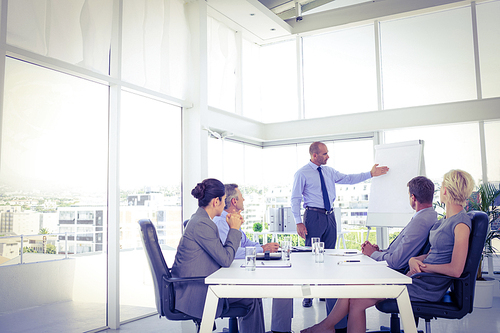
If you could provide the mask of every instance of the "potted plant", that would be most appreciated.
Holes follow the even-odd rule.
[[[479,186],[478,191],[474,192],[469,199],[465,208],[468,211],[477,210],[485,212],[489,218],[488,230],[483,252],[478,271],[476,282],[476,293],[474,301],[474,307],[484,308],[491,307],[493,296],[493,291],[495,280],[493,277],[493,263],[492,256],[496,250],[491,242],[495,239],[500,239],[500,230],[497,228],[491,228],[493,223],[500,221],[500,207],[495,205],[496,200],[500,193],[500,187],[498,188],[494,185],[490,183],[484,183]],[[483,277],[482,270],[483,262],[484,258],[488,258],[488,269],[490,277]]]

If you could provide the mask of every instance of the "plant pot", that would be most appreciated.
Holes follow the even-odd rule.
[[[493,278],[488,277],[484,277],[484,280],[476,280],[475,291],[473,306],[476,308],[491,308],[492,306],[493,299],[494,287],[496,280]]]

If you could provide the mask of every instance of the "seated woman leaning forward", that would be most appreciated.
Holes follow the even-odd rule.
[[[225,244],[221,243],[217,226],[212,219],[216,216],[220,216],[224,209],[225,201],[225,187],[218,179],[205,179],[194,188],[191,193],[198,201],[199,208],[191,217],[180,240],[172,269],[172,277],[187,277],[208,276],[222,267],[230,267],[241,240],[241,233],[240,228],[243,220],[239,212],[228,214],[225,219],[230,228]],[[216,312],[217,317],[224,316],[232,307],[245,308],[249,311],[244,317],[238,318],[240,333],[264,333],[265,329],[264,319],[261,299],[220,299]],[[196,318],[202,319],[208,287],[203,281],[180,282],[176,286],[175,309]]]
[[[440,191],[440,201],[445,204],[446,218],[439,220],[432,228],[429,235],[430,250],[427,254],[411,258],[409,262],[410,270],[406,275],[410,276],[422,272],[437,273],[454,277],[459,277],[463,271],[468,251],[468,245],[471,221],[464,209],[467,198],[471,195],[474,187],[474,181],[470,174],[461,170],[452,170],[445,174]],[[349,313],[347,331],[351,333],[366,332],[366,309],[383,300],[384,299],[339,299],[330,314],[321,322],[309,328],[302,330],[300,333],[335,332],[334,325]],[[407,287],[411,301],[438,301],[443,297],[451,284],[451,279],[443,281],[437,280],[413,278],[412,284]]]

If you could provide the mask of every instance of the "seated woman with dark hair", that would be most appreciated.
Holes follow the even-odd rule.
[[[467,198],[471,195],[474,187],[474,181],[470,174],[461,170],[452,170],[445,174],[440,191],[440,201],[445,204],[446,218],[440,220],[434,224],[429,234],[429,240],[431,247],[429,253],[416,257],[410,258],[409,262],[410,270],[406,275],[410,276],[422,272],[437,273],[454,277],[458,277],[462,274],[467,256],[471,221],[464,209]],[[347,314],[349,314],[347,329],[348,333],[361,333],[366,331],[366,315],[365,310],[383,299],[339,299],[330,314],[321,322],[309,328],[302,330],[300,333],[335,332],[334,325]],[[451,284],[451,280],[439,279],[429,279],[413,278],[412,284],[407,286],[410,300],[423,301],[438,301],[443,297]]]
[[[172,269],[172,277],[183,277],[208,276],[222,267],[229,267],[233,261],[236,251],[239,246],[241,238],[240,228],[243,220],[239,213],[227,214],[226,221],[230,227],[225,244],[221,243],[217,226],[212,220],[215,216],[219,216],[224,209],[225,201],[225,186],[217,179],[205,179],[202,183],[198,183],[191,193],[198,201],[199,208],[190,218],[179,244]],[[245,317],[238,318],[241,333],[264,333],[264,321],[261,299],[220,299],[216,314],[217,318],[222,315],[233,305],[244,306],[249,310]],[[201,282],[184,282],[176,284],[175,290],[176,296],[175,309],[197,318],[202,317],[208,286]]]

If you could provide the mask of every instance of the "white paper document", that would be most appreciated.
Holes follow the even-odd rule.
[[[256,268],[287,268],[291,267],[291,262],[279,261],[258,261],[256,265]],[[239,267],[243,268],[247,267],[243,264]]]

